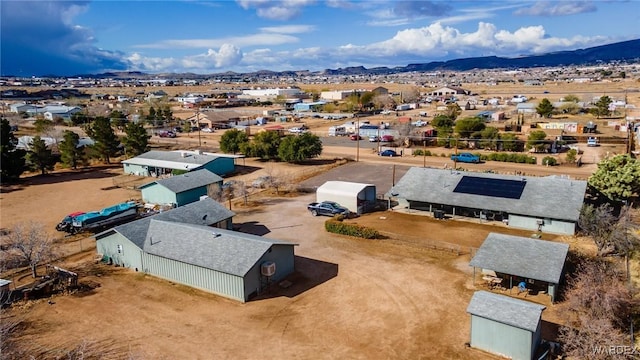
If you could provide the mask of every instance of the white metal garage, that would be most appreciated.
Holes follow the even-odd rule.
[[[318,202],[327,201],[333,201],[347,208],[353,213],[362,214],[375,205],[376,199],[376,187],[372,184],[368,184],[340,181],[327,181],[317,189],[316,198]]]

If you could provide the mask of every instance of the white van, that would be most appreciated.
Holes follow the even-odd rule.
[[[345,127],[339,126],[333,126],[328,129],[328,136],[346,136],[347,134]]]

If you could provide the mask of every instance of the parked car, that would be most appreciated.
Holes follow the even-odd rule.
[[[380,139],[381,142],[392,142],[394,141],[394,137],[391,135],[383,135]]]
[[[176,136],[176,134],[172,131],[162,131],[158,133],[159,138],[160,137],[167,138],[175,138]]]
[[[298,134],[304,133],[308,131],[306,127],[294,127],[289,129],[288,128],[288,132]]]
[[[209,127],[205,127],[200,131],[207,133],[213,133],[214,131],[215,130]]]
[[[451,156],[451,160],[459,162],[468,163],[480,163],[480,156],[470,153],[466,152],[464,153],[456,154],[452,154]]]
[[[329,201],[324,201],[320,203],[314,202],[309,204],[307,208],[313,216],[323,215],[328,216],[332,216],[341,214],[344,215],[349,215],[349,210],[342,206],[337,203]]]
[[[374,136],[369,136],[369,142],[379,142],[380,140],[381,139],[377,136],[373,135]]]
[[[351,134],[349,138],[354,141],[360,140],[363,138],[358,134]]]
[[[378,154],[380,156],[393,157],[400,156],[394,150],[388,149],[383,151]]]

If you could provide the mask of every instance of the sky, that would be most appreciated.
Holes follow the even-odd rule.
[[[224,1],[190,0],[147,1],[143,0],[115,1],[106,0],[80,1],[0,0],[0,74],[25,77],[49,75],[68,76],[116,71],[140,71],[148,73],[179,73],[212,74],[230,71],[242,73],[264,70],[305,70],[316,71],[354,66],[374,67],[383,66],[391,67],[480,56],[513,57],[584,48],[640,38],[640,0],[560,1],[516,0],[486,1],[439,0],[423,1],[369,0],[228,0]]]

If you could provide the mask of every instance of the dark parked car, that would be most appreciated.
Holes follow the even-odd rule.
[[[162,131],[158,133],[158,136],[165,138],[175,138],[176,136],[176,134],[174,132],[170,131]]]
[[[383,151],[378,154],[379,156],[394,157],[399,156],[396,152],[396,151],[388,149]]]
[[[311,203],[308,205],[308,209],[313,216],[324,215],[328,216],[332,216],[340,214],[347,215],[349,214],[349,210],[343,207],[337,203],[329,201],[325,201],[320,203],[316,202]]]

